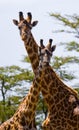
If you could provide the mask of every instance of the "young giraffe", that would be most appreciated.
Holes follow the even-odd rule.
[[[38,22],[39,21],[33,21],[32,23],[32,15],[29,11],[27,14],[27,18],[25,20],[22,12],[19,12],[19,21],[18,21],[14,19],[13,22],[17,27],[18,25],[18,28],[20,32],[21,39],[24,41],[25,48],[27,51],[29,58],[31,62],[32,68],[35,75],[37,68],[39,64],[38,53],[38,46],[34,39],[32,34],[31,31],[32,27],[36,26]]]
[[[62,81],[56,74],[52,68],[49,64],[49,59],[52,55],[52,51],[54,51],[55,47],[56,46],[52,47],[50,43],[47,47],[44,47],[43,42],[42,40],[42,44],[40,49],[39,47],[40,66],[39,67],[41,71],[41,82],[40,80],[41,89],[43,96],[48,108],[48,115],[46,119],[43,123],[42,126],[43,130],[79,130],[79,102],[78,95],[74,90],[63,83]],[[48,59],[48,63],[46,62]]]

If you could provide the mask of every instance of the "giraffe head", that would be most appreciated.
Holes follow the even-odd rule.
[[[79,115],[79,99],[75,99],[77,98],[73,95],[70,95],[69,100],[69,101],[72,105],[74,109],[73,110],[73,114],[75,115]]]
[[[19,21],[14,19],[13,18],[13,23],[17,26],[18,26],[19,31],[20,29],[20,34],[23,41],[25,40],[27,35],[29,36],[30,33],[32,28],[33,27],[37,25],[38,21],[33,21],[32,23],[32,15],[29,11],[27,14],[27,18],[25,20],[22,12],[19,12]]]
[[[41,38],[40,43],[40,45],[38,53],[39,55],[40,63],[41,67],[43,65],[48,65],[50,62],[50,60],[52,56],[53,51],[55,51],[56,45],[53,45],[52,47],[52,39],[49,39],[49,42],[46,47],[43,45],[43,40]]]

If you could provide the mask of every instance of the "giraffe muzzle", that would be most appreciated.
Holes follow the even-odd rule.
[[[76,115],[79,115],[79,105],[77,107],[76,105],[76,109],[75,107],[73,113],[76,117]]]

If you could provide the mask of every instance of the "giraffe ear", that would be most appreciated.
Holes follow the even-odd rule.
[[[14,19],[13,18],[13,22],[17,27],[18,25],[18,21]]]
[[[36,26],[38,22],[39,21],[33,21],[32,23],[32,27]]]
[[[55,51],[56,47],[56,45],[53,45],[52,48],[52,52]]]

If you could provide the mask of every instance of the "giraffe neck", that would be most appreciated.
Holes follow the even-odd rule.
[[[27,34],[25,41],[24,42],[25,48],[28,54],[29,58],[31,62],[32,68],[35,75],[37,68],[39,64],[38,53],[38,46],[33,37],[32,33],[30,33],[29,37]]]
[[[39,83],[40,79],[38,75],[38,72],[36,76],[35,77],[35,78],[33,82],[33,85],[32,85],[26,98],[28,99],[24,99],[23,104],[21,103],[20,107],[19,107],[17,112],[15,113],[14,117],[15,123],[18,119],[22,122],[20,122],[22,126],[26,126],[26,125],[31,128],[32,128],[32,124],[34,127],[34,123],[35,113],[38,101],[40,92],[40,88],[41,88]]]
[[[48,108],[48,115],[46,119],[43,123],[43,128],[45,127],[46,129],[43,130],[47,130],[47,128],[50,130],[56,129],[55,130],[59,127],[60,129],[64,129],[67,130],[69,125],[70,130],[71,129],[75,129],[74,128],[78,129],[79,127],[78,128],[79,122],[79,115],[74,118],[73,111],[74,111],[74,107],[72,103],[71,105],[69,102],[69,96],[72,95],[78,100],[78,96],[76,92],[71,88],[64,84],[62,81],[56,74],[52,69],[50,66],[49,66],[42,68],[41,85],[41,89],[43,96]],[[62,120],[64,120],[66,126],[65,127],[65,129],[63,125],[60,125],[62,124]],[[74,127],[72,123],[71,124],[72,120],[74,124]],[[49,128],[46,126],[49,126],[50,124],[50,127]],[[60,124],[58,124],[59,120],[60,122]],[[70,125],[69,123],[70,120]]]
[[[52,99],[53,100],[54,99],[54,100],[58,100],[56,98],[54,99],[54,94],[56,96],[56,95],[59,95],[59,93],[62,90],[63,91],[63,96],[61,100],[64,98],[65,98],[66,94],[68,95],[68,94],[71,94],[72,95],[73,94],[77,98],[78,95],[77,95],[77,93],[75,92],[76,91],[64,84],[63,81],[57,75],[54,71],[50,66],[45,66],[44,68],[42,68],[42,76],[41,76],[41,90],[43,95],[44,96],[45,100],[47,100],[47,98],[48,98],[48,101],[45,102],[48,104],[48,107],[50,107],[50,101],[48,97],[50,97],[50,99]],[[60,98],[59,98],[59,101],[60,101]]]

